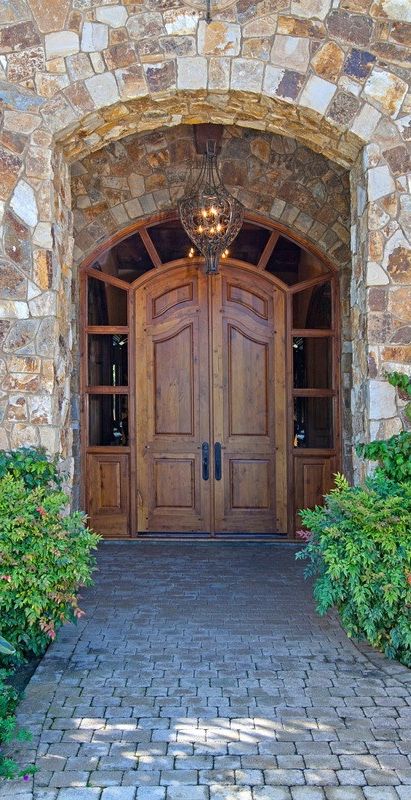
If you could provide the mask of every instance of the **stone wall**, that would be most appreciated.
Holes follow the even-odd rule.
[[[199,0],[143,0],[112,3],[95,0],[0,0],[0,238],[1,446],[43,441],[53,451],[60,447],[69,458],[71,449],[68,378],[71,352],[69,314],[71,217],[67,165],[129,135],[208,120],[287,137],[351,170],[353,280],[351,301],[353,328],[352,354],[354,382],[352,409],[356,439],[397,430],[401,423],[393,389],[384,381],[384,368],[410,369],[410,331],[411,235],[409,182],[411,110],[409,49],[411,17],[409,0],[216,0],[213,23],[205,25]],[[273,183],[272,203],[286,201],[300,210],[290,225],[297,227],[305,212],[292,200],[277,197],[277,184]],[[337,232],[330,226],[345,246],[343,228]]]

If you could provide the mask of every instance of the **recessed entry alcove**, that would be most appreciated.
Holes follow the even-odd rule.
[[[147,536],[160,533],[227,535],[252,534],[294,536],[299,508],[319,503],[340,463],[339,352],[339,292],[337,271],[315,247],[291,236],[287,229],[256,214],[247,213],[241,231],[221,261],[219,275],[205,275],[204,264],[183,229],[175,211],[146,218],[111,238],[91,254],[81,267],[81,437],[84,502],[94,528],[107,536]]]

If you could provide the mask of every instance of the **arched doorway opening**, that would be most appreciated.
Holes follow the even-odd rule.
[[[300,508],[320,502],[340,464],[339,348],[339,307],[337,274],[332,265],[311,246],[290,236],[290,231],[254,214],[247,215],[241,232],[222,261],[219,276],[207,276],[174,212],[147,219],[116,235],[85,262],[81,270],[82,355],[81,362],[82,453],[84,502],[93,527],[107,536],[147,536],[160,533],[231,535],[249,534],[294,536]]]

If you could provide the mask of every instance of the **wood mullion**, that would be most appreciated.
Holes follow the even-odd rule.
[[[304,338],[332,338],[336,336],[335,331],[331,329],[310,329],[292,329],[291,333],[293,338],[297,337]]]
[[[313,448],[297,447],[293,447],[293,458],[299,457],[303,458],[307,456],[316,456],[321,457],[326,456],[326,457],[338,455],[336,448]]]
[[[114,386],[116,387],[101,385],[94,386],[90,385],[87,385],[84,390],[87,394],[110,395],[122,395],[120,394],[129,395],[130,393],[130,386]]]
[[[140,236],[147,251],[154,266],[157,268],[162,266],[162,261],[154,244],[146,228],[142,228],[139,231]]]
[[[85,326],[85,332],[88,334],[107,335],[124,333],[125,334],[129,334],[129,326],[112,326],[108,325],[106,326],[90,325]]]
[[[328,273],[311,278],[297,283],[293,285],[288,287],[288,291],[292,294],[298,293],[308,288],[316,286],[320,284],[330,283],[333,277],[331,273]]]
[[[326,389],[304,388],[293,388],[292,393],[294,397],[333,397],[337,394],[335,389]]]
[[[100,281],[117,287],[123,290],[129,292],[130,284],[116,277],[92,268],[93,267],[88,267],[84,270],[89,276],[94,278]]]
[[[270,236],[264,249],[257,264],[257,269],[261,270],[265,269],[265,268],[276,245],[280,236],[280,231],[273,231]]]

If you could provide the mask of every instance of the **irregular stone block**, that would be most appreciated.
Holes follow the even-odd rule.
[[[302,105],[324,114],[336,91],[336,86],[333,84],[319,77],[313,75],[309,79],[301,95],[300,101]]]
[[[386,381],[369,380],[369,403],[370,419],[377,420],[379,419],[395,417],[397,409],[395,400],[396,396],[395,388]]]
[[[8,198],[16,183],[23,163],[21,158],[17,154],[12,153],[0,146],[0,199],[6,199]]]
[[[20,219],[32,228],[36,225],[38,218],[38,212],[36,198],[32,188],[26,181],[21,180],[17,185],[14,191],[10,205],[19,219]]]
[[[115,79],[113,75],[107,72],[106,74],[96,75],[90,78],[85,81],[86,86],[97,108],[101,107],[108,106],[120,99],[118,87]]]
[[[61,31],[59,32],[46,34],[45,41],[46,55],[47,59],[52,59],[58,57],[64,57],[72,55],[79,51],[79,37],[77,33],[70,31]]]
[[[240,52],[241,30],[240,25],[219,20],[214,20],[208,24],[201,19],[198,30],[198,50],[200,54],[209,55],[219,55],[223,56],[238,55]]]
[[[375,67],[373,71],[364,86],[364,95],[371,100],[377,102],[382,111],[395,118],[400,110],[403,101],[408,89],[407,84],[400,78],[396,75],[380,68]]]
[[[101,6],[96,9],[96,18],[98,21],[115,28],[123,27],[127,21],[128,15],[126,7],[123,5],[112,5],[110,6]]]
[[[389,169],[385,164],[381,166],[373,167],[368,172],[368,196],[370,201],[376,200],[395,191],[395,184]]]
[[[44,0],[28,0],[30,7],[39,29],[42,33],[46,33],[63,29],[66,18],[70,5],[70,0]]]
[[[279,35],[275,35],[274,41],[271,53],[271,64],[300,72],[306,72],[310,60],[309,39],[305,38]]]
[[[108,45],[108,26],[103,24],[92,22],[84,22],[81,41],[81,50],[84,52],[97,52],[106,49]]]

